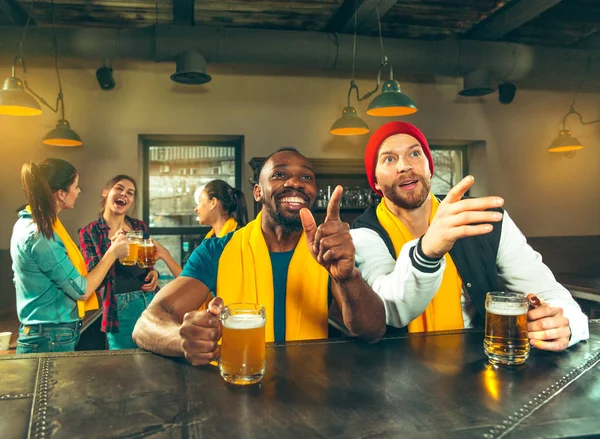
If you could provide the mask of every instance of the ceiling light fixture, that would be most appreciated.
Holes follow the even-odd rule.
[[[472,97],[477,97],[487,95],[492,93],[496,90],[490,85],[490,75],[488,71],[483,69],[477,69],[465,75],[463,81],[463,89],[458,92],[459,96]]]
[[[345,136],[361,135],[371,132],[368,126],[357,114],[355,108],[351,106],[350,101],[351,94],[353,89],[356,89],[357,100],[360,100],[358,89],[354,79],[355,75],[356,42],[357,38],[357,0],[355,0],[354,27],[353,46],[352,69],[352,78],[348,92],[347,105],[343,110],[342,117],[335,121],[330,129],[330,133],[334,135]]]
[[[381,93],[370,102],[366,114],[373,116],[380,116],[384,117],[397,116],[403,116],[415,113],[418,109],[412,99],[401,91],[400,85],[393,77],[393,68],[391,63],[385,55],[381,27],[380,17],[378,7],[376,7],[377,19],[381,49],[382,59],[377,75],[377,83],[375,88],[361,97],[354,78],[356,47],[357,5],[355,1],[355,18],[353,58],[353,78],[350,82],[350,87],[348,93],[348,105],[344,108],[342,117],[335,122],[330,130],[330,134],[341,135],[356,135],[365,134],[370,131],[366,123],[358,117],[355,110],[350,104],[350,97],[353,89],[356,90],[356,97],[359,102],[369,98],[378,91],[381,84],[381,74],[384,69],[389,69],[389,80],[385,81],[381,87]]]
[[[170,79],[175,82],[188,85],[201,85],[210,82],[212,78],[207,72],[207,63],[200,53],[193,51],[186,51],[178,54],[176,61],[176,72],[170,76]]]
[[[385,55],[381,27],[380,16],[377,6],[376,10],[380,44],[382,55],[382,61],[377,74],[377,86],[372,92],[367,94],[365,98],[378,90],[380,83],[381,73],[384,68],[389,68],[389,80],[385,81],[382,87],[381,94],[375,97],[370,103],[366,112],[368,115],[377,116],[403,116],[415,113],[418,109],[412,99],[401,91],[400,84],[393,77],[393,68],[391,63]]]
[[[548,152],[556,153],[567,152],[573,152],[584,148],[583,147],[582,143],[577,139],[571,135],[571,131],[566,128],[566,118],[572,114],[577,115],[581,124],[584,125],[599,123],[600,119],[588,122],[584,122],[580,113],[576,111],[572,105],[569,110],[563,118],[562,123],[562,127],[557,138],[556,137],[547,149]]]
[[[0,114],[19,116],[32,116],[41,114],[42,112],[40,105],[32,96],[25,91],[26,82],[17,77],[15,72],[17,62],[21,62],[24,72],[24,77],[26,81],[26,68],[22,56],[18,55],[14,58],[12,70],[12,75],[4,81],[3,87],[0,91]]]
[[[31,15],[33,2],[32,0],[20,44],[20,52],[14,59],[13,63],[12,76],[5,80],[3,88],[0,92],[0,114],[20,116],[38,115],[42,113],[40,103],[56,113],[60,110],[61,117],[58,121],[56,128],[49,132],[43,139],[44,144],[55,146],[81,146],[83,143],[77,133],[71,130],[69,122],[65,118],[63,93],[58,64],[58,48],[55,25],[54,0],[52,4],[53,23],[52,27],[55,53],[55,68],[57,76],[59,89],[55,107],[51,106],[48,102],[35,92],[28,86],[26,65],[23,56],[23,44]],[[19,61],[23,67],[23,80],[15,76],[15,68]]]

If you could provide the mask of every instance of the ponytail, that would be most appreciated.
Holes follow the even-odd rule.
[[[232,216],[238,224],[238,227],[244,227],[248,222],[248,212],[245,197],[242,191],[236,188],[232,188],[232,197],[235,201],[235,210],[231,214]]]
[[[215,198],[221,202],[224,211],[233,218],[238,223],[238,227],[242,227],[248,223],[248,213],[246,201],[243,192],[240,190],[232,187],[226,182],[222,180],[214,180],[208,183],[207,183],[204,189],[206,192],[209,199]]]
[[[26,162],[23,166],[21,172],[21,180],[28,204],[30,206],[33,219],[37,226],[37,232],[42,234],[46,239],[54,239],[53,225],[57,218],[57,208],[54,193],[60,190],[68,191],[69,187],[73,184],[77,175],[75,168],[68,162],[63,160],[50,158],[51,159],[45,159],[40,162]]]

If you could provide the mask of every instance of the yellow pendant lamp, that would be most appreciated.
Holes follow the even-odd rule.
[[[57,53],[55,53],[55,64],[59,87],[59,90],[55,108],[30,88],[27,83],[27,72],[25,63],[21,55],[16,56],[13,63],[12,76],[6,79],[3,87],[0,91],[0,114],[15,116],[29,116],[38,115],[42,113],[40,102],[57,114],[60,110],[61,117],[57,122],[56,127],[52,130],[43,138],[42,143],[52,146],[69,147],[83,146],[83,142],[77,133],[72,130],[69,123],[65,118],[64,101],[58,66],[58,62]],[[22,64],[24,76],[25,80],[15,77],[15,67],[18,61]],[[31,95],[25,91],[26,88],[31,94]]]
[[[569,110],[562,120],[562,127],[557,138],[556,137],[546,151],[553,153],[572,152],[583,149],[583,145],[577,138],[573,137],[571,131],[566,128],[566,118],[572,114],[577,115],[581,124],[584,125],[594,124],[600,122],[600,119],[588,122],[584,122],[580,113],[574,109],[574,101]]]

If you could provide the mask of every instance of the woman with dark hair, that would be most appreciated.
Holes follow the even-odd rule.
[[[212,227],[206,235],[205,239],[216,237],[222,237],[244,226],[248,223],[248,214],[247,207],[244,195],[242,191],[229,185],[227,182],[217,179],[209,182],[203,188],[199,188],[195,194],[195,200],[197,205],[194,210],[198,215],[198,220],[201,225],[206,225]],[[212,296],[210,294],[200,309],[207,309]]]
[[[117,262],[103,281],[100,288],[103,304],[103,314],[101,330],[107,334],[108,347],[112,350],[137,348],[132,339],[132,332],[137,320],[152,300],[158,290],[158,272],[153,269],[140,268],[136,265],[128,266]],[[110,241],[116,236],[124,235],[129,231],[140,231],[144,234],[148,234],[148,226],[142,221],[128,216],[127,212],[137,204],[137,184],[132,177],[125,175],[117,175],[108,181],[102,192],[100,217],[80,230],[80,244],[88,270],[92,269],[101,261],[108,250]],[[156,258],[165,260],[169,267],[178,266],[167,249],[155,242],[157,251]],[[180,270],[174,274],[179,275]]]
[[[234,188],[222,180],[213,180],[206,184],[203,190],[198,193],[196,197],[197,206],[194,210],[198,215],[199,224],[211,226],[212,228],[205,237],[210,238],[214,236],[221,237],[246,225],[248,221],[248,213],[244,195],[239,189]]]
[[[80,192],[78,175],[74,167],[67,161],[50,158],[37,162],[26,162],[21,169],[21,179],[28,203],[25,209],[19,212],[19,218],[14,226],[10,249],[13,262],[14,279],[17,299],[17,313],[21,323],[17,345],[17,353],[58,352],[73,351],[80,337],[81,319],[87,309],[99,309],[95,291],[117,259],[128,255],[129,247],[123,237],[116,237],[107,251],[92,270],[87,270],[81,253],[66,231],[58,217],[61,211],[73,208]]]

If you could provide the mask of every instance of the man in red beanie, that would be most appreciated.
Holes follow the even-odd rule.
[[[485,314],[485,294],[490,291],[508,290],[536,294],[542,301],[542,305],[528,312],[528,336],[532,345],[540,349],[558,351],[589,337],[587,318],[565,288],[560,285],[502,207],[504,200],[498,197],[462,198],[475,180],[469,175],[451,189],[441,201],[430,192],[434,165],[430,149],[425,136],[414,126],[405,122],[390,122],[378,129],[369,139],[364,157],[368,181],[374,191],[384,198],[377,207],[371,207],[355,221],[351,232],[356,250],[356,262],[363,277],[384,302],[387,324],[413,332],[461,329],[481,325]]]

